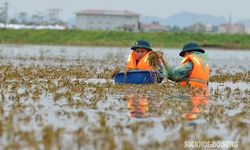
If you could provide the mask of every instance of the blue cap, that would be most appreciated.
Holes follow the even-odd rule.
[[[133,46],[132,45],[131,49],[134,50],[137,48],[145,48],[151,50],[153,49],[151,48],[149,42],[145,40],[140,39],[142,40],[137,40]]]
[[[182,50],[179,54],[182,58],[184,56],[184,52],[189,51],[193,51],[191,50],[202,52],[200,53],[205,53],[205,49],[204,51],[197,43],[194,42],[190,42],[184,45]]]

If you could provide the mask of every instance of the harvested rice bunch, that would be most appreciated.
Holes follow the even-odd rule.
[[[163,55],[163,51],[159,50],[154,50],[156,51],[152,51],[148,56],[147,61],[148,61],[150,66],[151,66],[155,69],[157,69],[159,66],[158,67],[159,61],[161,58],[160,59],[159,52],[162,56]]]

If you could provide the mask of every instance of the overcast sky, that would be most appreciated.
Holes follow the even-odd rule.
[[[233,22],[242,19],[250,19],[250,0],[0,0],[0,8],[5,6],[3,4],[7,1],[9,5],[8,8],[8,13],[11,17],[16,12],[26,12],[30,16],[40,13],[48,14],[48,10],[54,8],[63,10],[59,14],[59,18],[64,21],[66,21],[71,18],[75,16],[75,12],[87,9],[93,9],[116,10],[127,10],[138,13],[144,16],[154,16],[164,18],[166,18],[173,14],[179,13],[185,11],[191,12],[199,14],[210,14],[216,16],[222,16],[227,18],[231,12]]]

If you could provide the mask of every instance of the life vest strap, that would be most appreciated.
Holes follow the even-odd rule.
[[[200,82],[208,85],[208,81],[207,80],[203,80],[198,78],[188,78],[188,81],[191,81]]]

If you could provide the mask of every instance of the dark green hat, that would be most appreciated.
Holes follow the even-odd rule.
[[[190,43],[185,44],[182,49],[182,50],[179,54],[182,58],[184,56],[184,52],[189,51],[193,51],[191,50],[202,52],[200,53],[205,53],[205,49],[204,51],[197,43],[193,42],[188,42]]]
[[[145,48],[151,50],[153,49],[151,48],[149,42],[145,40],[140,39],[142,40],[137,40],[133,46],[132,45],[131,49],[134,50],[137,48]]]

